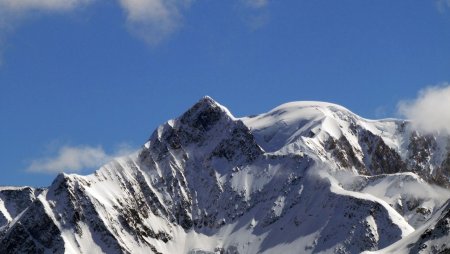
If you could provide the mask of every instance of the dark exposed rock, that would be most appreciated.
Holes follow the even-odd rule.
[[[2,200],[6,209],[10,215],[10,216],[14,218],[32,204],[36,196],[44,190],[42,188],[35,189],[30,187],[26,187],[20,188],[10,187],[12,188],[6,188],[0,191],[0,200]],[[2,226],[1,220],[0,218],[0,226]],[[0,217],[1,219],[1,212]]]
[[[431,250],[431,253],[446,253],[450,248],[448,241],[446,246],[431,246],[432,242],[430,241],[444,237],[449,237],[450,231],[450,209],[449,202],[447,202],[442,213],[438,219],[423,232],[417,242],[416,242],[409,248],[411,249],[410,253],[418,253],[422,250],[428,248]]]
[[[423,167],[430,163],[431,156],[432,152],[436,149],[437,144],[434,136],[430,135],[420,135],[416,132],[413,132],[410,138],[410,142],[408,146],[409,156],[408,154],[411,169],[416,172],[423,170]]]
[[[447,149],[448,153],[446,157],[440,166],[432,176],[432,181],[437,184],[445,187],[450,188],[450,150],[448,147]]]
[[[325,144],[325,149],[331,153],[332,155],[339,163],[343,168],[351,168],[353,167],[360,171],[364,171],[365,169],[363,164],[356,156],[354,149],[345,136],[343,136],[337,140],[332,137],[329,138]]]
[[[21,217],[18,222],[14,224],[1,241],[0,248],[0,253],[44,253],[45,250],[49,250],[53,253],[64,253],[64,243],[61,237],[61,233],[50,217],[48,216],[42,203],[38,200],[35,200]]]
[[[402,172],[406,171],[406,165],[403,161],[398,153],[393,149],[386,145],[382,138],[378,136],[367,130],[361,129],[359,135],[359,142],[361,146],[365,151],[365,163],[372,175]]]
[[[203,132],[207,131],[213,127],[221,118],[225,114],[222,109],[215,101],[208,97],[202,99],[185,113],[183,115],[180,119],[180,123],[190,126]]]
[[[228,161],[235,160],[237,156],[245,156],[246,160],[245,162],[248,163],[253,161],[264,153],[256,142],[254,138],[250,133],[247,127],[240,121],[238,121],[231,133],[231,137],[222,141],[212,152],[212,156],[223,157],[227,159]]]

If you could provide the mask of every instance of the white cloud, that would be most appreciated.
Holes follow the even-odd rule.
[[[127,14],[127,23],[131,31],[133,32],[146,41],[149,45],[154,45],[160,42],[166,38],[180,27],[182,18],[181,11],[189,6],[192,1],[190,0],[119,0],[120,4]]]
[[[87,5],[91,3],[96,0],[0,0],[0,36],[4,35],[5,33],[9,32],[24,18],[28,15],[40,13],[44,13],[48,14],[55,13],[61,13],[74,10],[75,9]]]
[[[254,8],[262,8],[267,6],[268,4],[268,0],[241,0],[248,6]]]
[[[26,170],[32,172],[56,173],[63,172],[79,172],[83,170],[97,168],[101,166],[114,158],[132,153],[133,150],[127,145],[120,145],[113,154],[107,154],[100,145],[96,147],[86,146],[66,146],[60,147],[56,155],[51,157],[42,158],[33,160],[27,168]]]
[[[414,100],[400,102],[398,107],[400,114],[411,120],[414,126],[420,130],[431,133],[439,132],[440,133],[450,134],[450,83],[446,83],[439,86],[432,86],[420,91],[417,98]]]
[[[88,4],[94,0],[0,0],[0,10],[4,13],[8,13],[14,12],[15,14],[28,11],[64,11],[71,10],[82,5]]]
[[[119,0],[120,4],[126,13],[127,17],[127,25],[132,32],[146,41],[149,45],[156,45],[165,39],[181,27],[183,17],[182,12],[191,5],[194,0]],[[268,0],[238,0],[241,4],[252,9],[261,9],[268,5]],[[252,16],[249,22],[252,27],[259,27],[267,22],[267,15],[259,15],[257,16]]]

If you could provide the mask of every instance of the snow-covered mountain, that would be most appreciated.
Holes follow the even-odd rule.
[[[320,102],[295,102],[282,105],[267,113],[250,117],[236,118],[226,108],[206,96],[177,119],[171,120],[158,127],[141,149],[134,154],[116,159],[87,176],[60,174],[47,189],[1,187],[0,192],[0,253],[357,253],[368,251],[395,253],[399,251],[415,253],[419,250],[438,253],[449,247],[445,244],[450,241],[449,221],[450,207],[446,202],[450,195],[446,188],[450,186],[450,142],[447,136],[421,134],[406,121],[392,119],[375,121],[361,118],[341,106]]]

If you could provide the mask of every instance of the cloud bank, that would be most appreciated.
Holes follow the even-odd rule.
[[[442,133],[450,135],[450,83],[446,83],[439,86],[432,86],[420,91],[417,98],[415,100],[407,101],[403,101],[399,103],[398,108],[400,114],[411,120],[413,125],[420,130],[429,133]]]
[[[117,148],[115,152],[111,154],[107,154],[102,147],[80,146],[66,146],[60,147],[56,155],[51,157],[42,158],[33,160],[27,168],[26,170],[30,172],[52,173],[69,172],[79,172],[83,170],[97,168],[112,160],[115,157],[123,156],[132,153],[133,151],[128,145],[122,145]]]

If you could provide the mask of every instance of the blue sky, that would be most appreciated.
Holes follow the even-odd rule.
[[[0,0],[0,159],[0,185],[22,185],[45,186],[50,184],[60,166],[68,171],[84,174],[91,172],[100,161],[136,148],[143,144],[157,126],[167,120],[178,116],[204,95],[209,95],[227,107],[237,116],[262,113],[284,102],[300,100],[317,100],[338,103],[367,118],[395,117],[399,101],[415,98],[420,90],[450,81],[450,0],[429,1],[307,0],[234,0],[226,1],[204,0],[41,0],[24,0],[20,6],[13,0]],[[75,154],[80,161],[64,164],[64,160]]]

